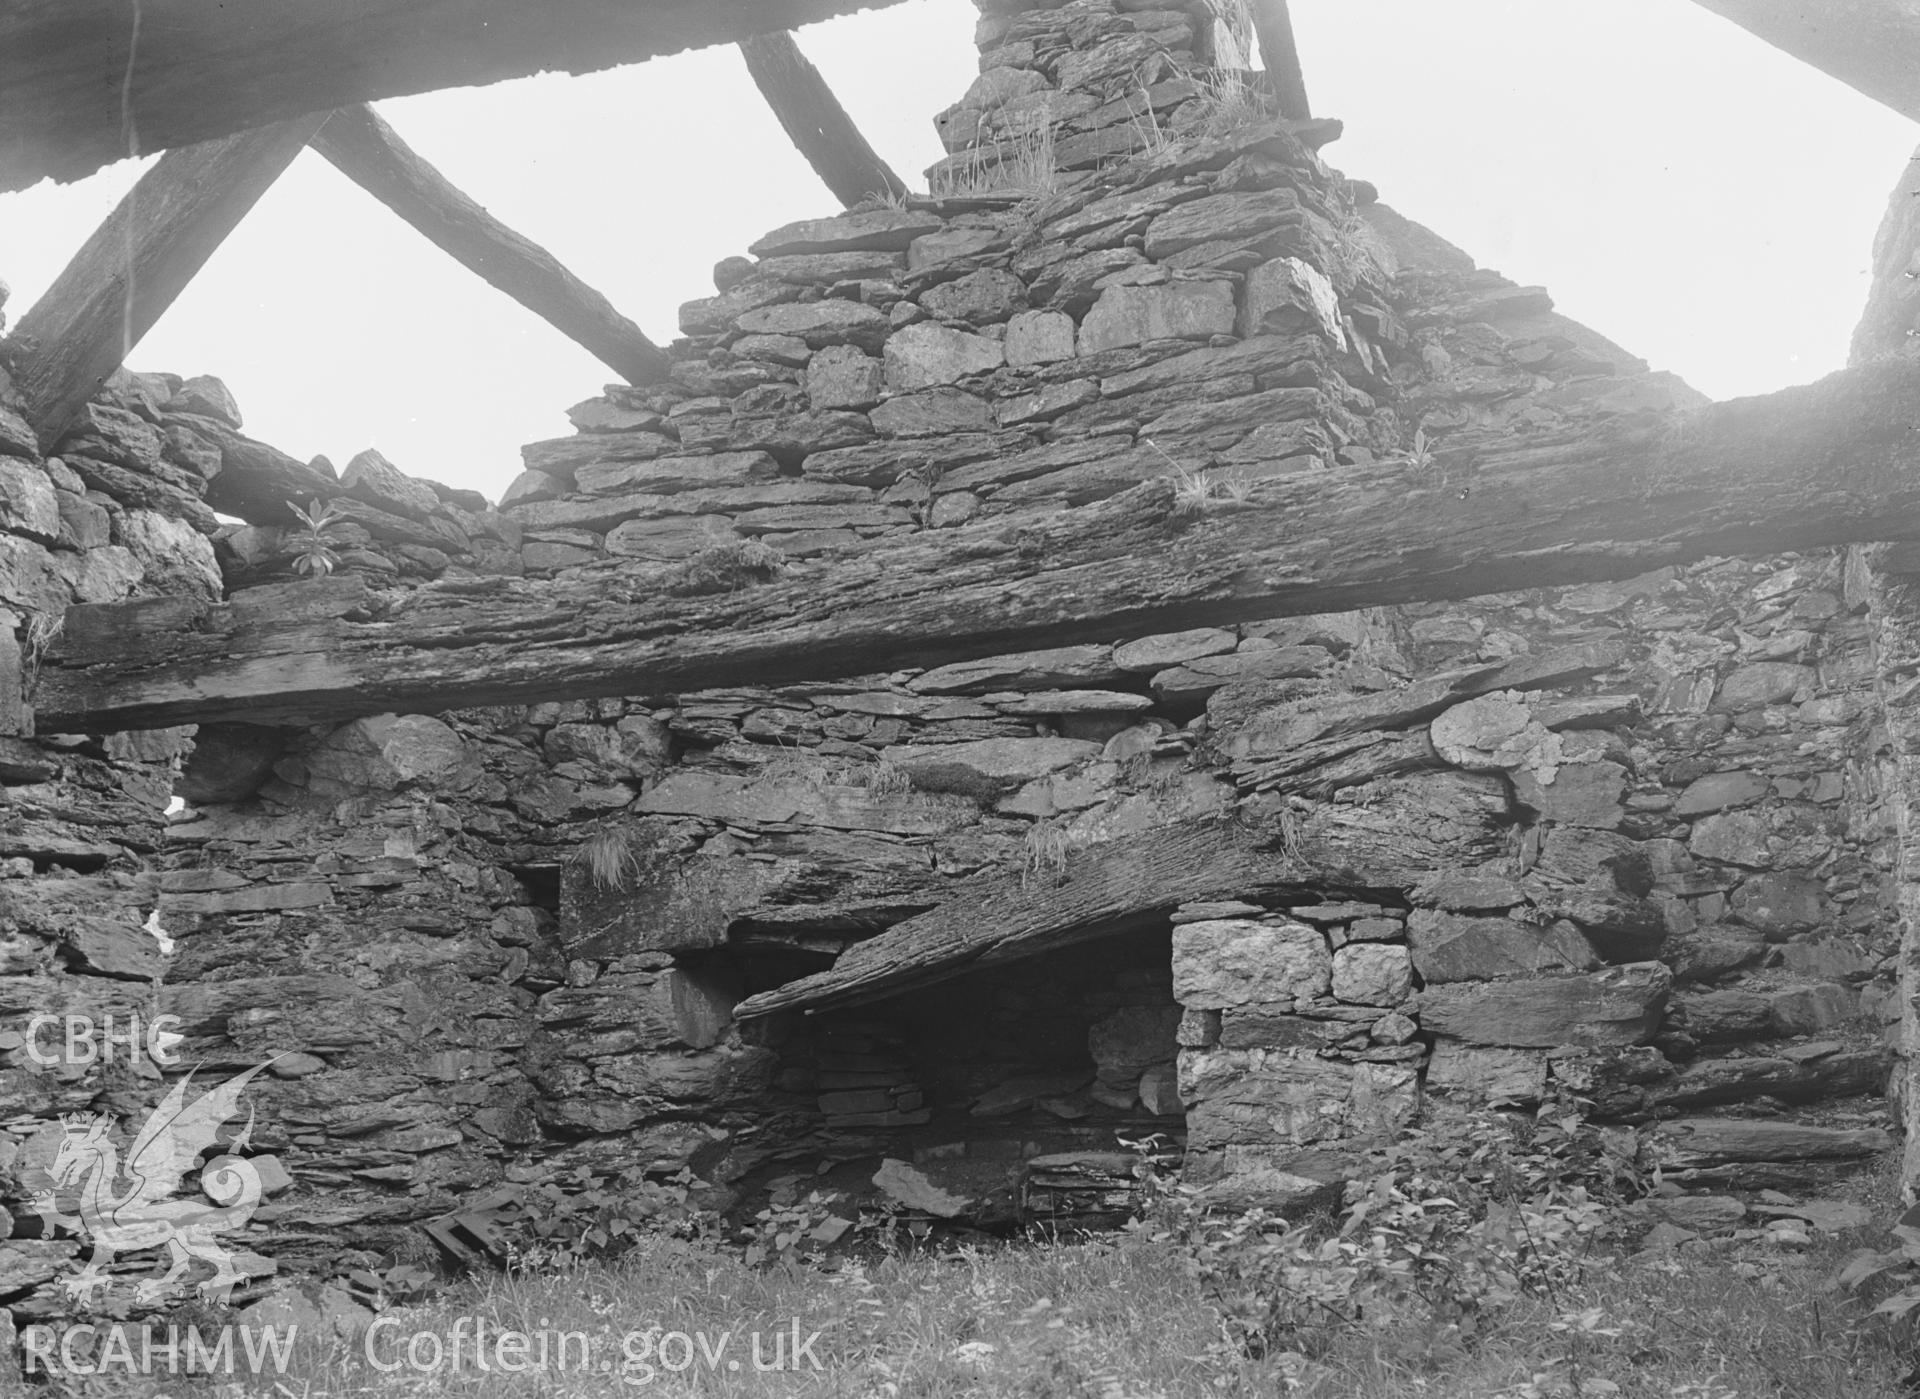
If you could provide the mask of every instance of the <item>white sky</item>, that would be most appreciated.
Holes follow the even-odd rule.
[[[1380,188],[1383,199],[1519,282],[1547,284],[1560,309],[1717,398],[1767,391],[1839,368],[1865,293],[1871,241],[1887,197],[1920,135],[1914,125],[1683,0],[1295,0],[1292,6],[1314,111],[1347,123],[1326,159]],[[498,495],[518,471],[520,443],[570,432],[562,411],[613,377],[590,356],[454,263],[309,151],[276,184],[132,356],[133,367],[221,375],[236,392],[251,434],[302,457],[324,452],[338,464],[374,444],[406,471]],[[678,303],[711,293],[710,267],[780,222],[834,213],[835,203],[793,150],[729,47],[580,78],[545,77],[380,104],[401,136],[504,221],[545,246],[662,344],[675,335]],[[912,184],[941,153],[929,119],[963,92],[975,71],[970,0],[913,0],[801,31],[800,41],[874,145]],[[0,274],[15,290],[7,312],[16,321],[133,180],[129,164],[79,184],[0,196]]]

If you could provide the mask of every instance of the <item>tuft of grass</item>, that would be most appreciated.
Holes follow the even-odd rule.
[[[42,665],[48,651],[64,630],[66,615],[64,611],[47,610],[43,612],[29,611],[24,627],[24,639],[21,650],[21,661],[24,698],[31,702],[37,689]]]
[[[1201,94],[1192,101],[1198,108],[1188,129],[1204,137],[1215,138],[1229,135],[1253,125],[1270,120],[1274,115],[1271,99],[1256,75],[1240,70],[1214,69],[1200,75]]]
[[[627,834],[616,826],[607,826],[597,831],[579,846],[571,858],[575,864],[585,868],[592,883],[601,890],[615,893],[628,891],[641,869],[641,862]]]
[[[907,794],[915,790],[911,775],[906,769],[884,759],[863,767],[857,777],[858,782],[876,799]]]
[[[1243,477],[1216,477],[1207,469],[1190,470],[1150,438],[1142,438],[1144,442],[1167,461],[1172,468],[1174,495],[1172,513],[1177,518],[1194,518],[1205,514],[1223,502],[1237,506],[1249,504],[1255,483]]]
[[[1072,844],[1069,834],[1049,817],[1035,822],[1024,835],[1021,882],[1023,889],[1037,880],[1051,886],[1064,882],[1067,875],[1069,854]]]
[[[1174,482],[1174,514],[1181,517],[1193,517],[1205,514],[1214,498],[1214,482],[1209,472],[1203,469],[1191,473],[1177,467]]]
[[[769,582],[784,569],[784,556],[775,548],[758,539],[720,539],[687,559],[667,582],[667,591],[681,595],[703,595],[737,590],[750,584]]]
[[[933,514],[937,500],[936,489],[944,474],[944,465],[929,461],[914,465],[902,473],[900,479],[918,484],[924,493],[921,499],[908,502],[908,512],[916,530],[923,531],[933,528]]]
[[[753,781],[773,785],[796,783],[818,790],[832,786],[862,788],[875,800],[905,794],[915,790],[912,778],[906,770],[886,760],[864,761],[823,756],[809,749],[781,742],[777,745],[779,751],[756,769]]]
[[[988,134],[988,114],[981,115],[974,140],[963,163],[938,165],[929,189],[935,199],[991,195],[1038,196],[1058,192],[1061,182],[1056,163],[1058,124],[1047,107],[1038,112],[1023,115],[997,136]]]
[[[1297,864],[1301,861],[1304,849],[1301,828],[1301,818],[1290,801],[1278,808],[1277,817],[1281,854],[1288,863]]]
[[[818,789],[836,782],[839,765],[801,746],[779,741],[774,745],[778,751],[754,770],[752,781],[772,785],[799,784]]]
[[[889,190],[870,192],[848,209],[848,213],[875,212],[884,210],[905,211],[909,205],[909,200],[913,197],[910,191],[897,192]]]

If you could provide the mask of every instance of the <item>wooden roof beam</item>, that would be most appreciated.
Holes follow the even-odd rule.
[[[238,222],[287,167],[326,118],[309,116],[167,153],[147,171],[17,324],[9,342],[13,376],[27,403],[27,415],[45,449],[52,450],[81,409],[170,306]]]
[[[849,208],[873,196],[903,198],[909,188],[866,140],[816,68],[800,50],[792,34],[783,32],[754,36],[739,45],[752,78],[791,140],[836,198]]]
[[[499,221],[415,152],[372,109],[362,106],[335,112],[310,142],[318,153],[457,261],[558,329],[631,384],[653,383],[666,376],[667,357],[642,331],[544,249]]]
[[[128,155],[130,133],[142,153],[191,145],[294,118],[390,97],[494,82],[549,71],[583,73],[798,27],[898,0],[245,0],[141,0],[20,0],[0,6],[0,191],[27,187],[44,178],[75,180]]]
[[[106,732],[201,722],[310,723],[374,714],[784,683],[938,664],[1033,647],[1115,639],[1225,622],[1618,578],[1710,555],[1774,553],[1865,540],[1920,539],[1920,434],[1912,431],[1920,364],[1897,361],[1850,368],[1814,384],[1684,412],[1649,411],[1533,434],[1454,434],[1426,472],[1395,461],[1257,480],[1247,501],[1219,502],[1195,518],[1180,511],[1171,479],[1150,480],[1099,504],[1037,516],[1024,514],[876,541],[852,560],[805,561],[774,579],[701,595],[683,566],[629,565],[562,580],[463,579],[382,594],[351,577],[248,590],[215,607],[175,598],[75,607],[42,670],[35,701],[42,730]]]
[[[1705,8],[1729,20],[1786,53],[1822,71],[1913,120],[1920,121],[1920,0],[1695,0]]]
[[[1281,115],[1292,120],[1303,121],[1311,119],[1311,111],[1288,0],[1251,0],[1251,18],[1269,85],[1280,106]]]

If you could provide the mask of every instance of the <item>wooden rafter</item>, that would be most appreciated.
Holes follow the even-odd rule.
[[[322,117],[307,117],[172,152],[158,160],[92,235],[44,295],[22,317],[13,334],[14,377],[27,402],[29,420],[47,449],[55,445],[80,409],[173,302],[219,245],[291,162],[321,124]]]
[[[1291,18],[1288,0],[1253,0],[1251,7],[1253,24],[1268,81],[1284,117],[1304,121],[1312,117],[1299,53]]]
[[[26,187],[45,177],[74,180],[126,155],[130,129],[143,152],[194,144],[296,117],[395,96],[556,71],[583,73],[801,26],[896,0],[403,0],[143,0],[16,0],[0,7],[0,191]]]
[[[908,187],[868,143],[814,65],[805,57],[790,32],[761,34],[740,42],[739,46],[753,80],[791,140],[834,195],[849,208],[872,196],[904,197]]]
[[[1171,482],[1152,479],[1099,504],[875,541],[855,559],[803,564],[773,581],[704,596],[685,596],[673,565],[631,566],[568,580],[460,579],[384,595],[351,578],[251,590],[217,607],[168,598],[70,609],[63,637],[43,668],[35,706],[46,731],[111,731],[210,721],[319,722],[373,713],[621,695],[667,695],[732,684],[763,685],[930,665],[1023,648],[1121,638],[1200,625],[1615,578],[1710,555],[1779,552],[1863,540],[1920,539],[1920,434],[1912,431],[1920,364],[1898,361],[1845,370],[1815,384],[1685,412],[1646,412],[1548,433],[1450,439],[1437,464],[1423,471],[1394,463],[1278,477],[1193,519],[1180,513]]]
[[[562,332],[632,384],[648,383],[663,378],[668,364],[664,353],[636,326],[541,247],[499,221],[417,154],[372,110],[363,106],[335,112],[311,141],[315,150],[449,255]]]

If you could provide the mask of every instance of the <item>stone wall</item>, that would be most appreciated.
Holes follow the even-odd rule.
[[[78,1251],[72,1239],[48,1239],[31,1207],[33,1168],[51,1145],[46,1125],[60,1113],[94,1109],[131,1113],[154,1098],[161,1072],[144,1052],[144,1029],[158,1012],[165,938],[153,922],[160,900],[156,857],[165,840],[165,813],[191,732],[170,730],[87,737],[34,735],[31,702],[41,656],[57,636],[67,605],[159,594],[217,596],[221,581],[204,527],[214,522],[196,490],[204,480],[162,459],[165,424],[231,410],[223,389],[214,381],[119,375],[55,454],[44,456],[0,360],[0,1001],[0,1299],[21,1315],[47,1305],[47,1283]],[[61,1024],[27,1038],[35,1015],[88,1017],[94,1034],[69,1049]]]

